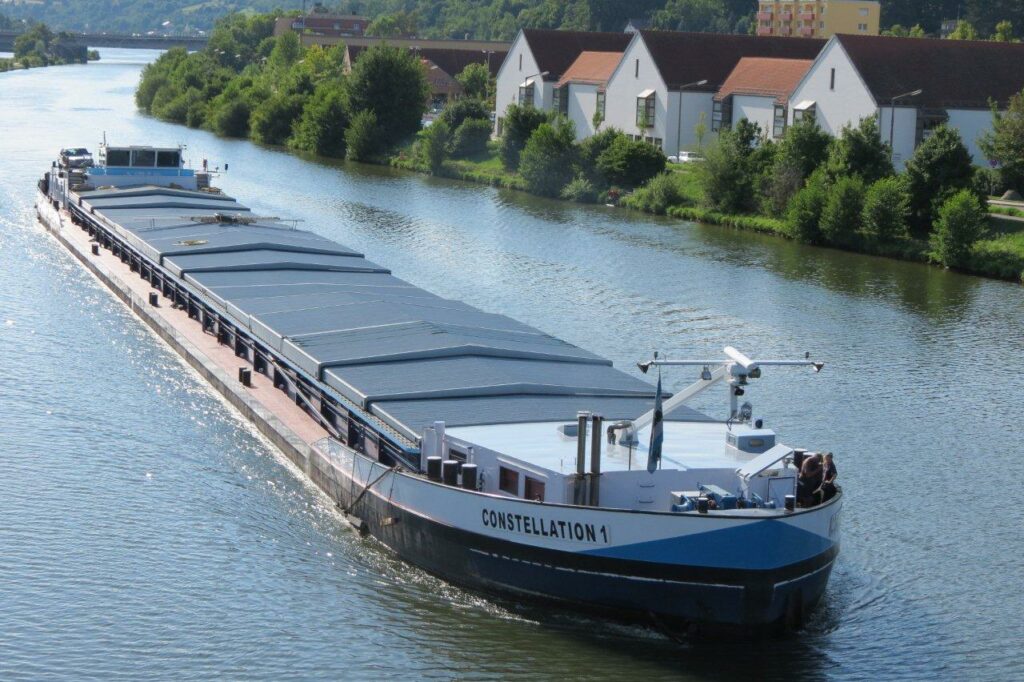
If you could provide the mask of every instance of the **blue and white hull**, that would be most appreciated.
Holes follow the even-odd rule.
[[[310,474],[358,518],[369,532],[405,560],[454,583],[496,594],[564,603],[568,606],[651,622],[752,626],[797,622],[823,595],[839,545],[840,495],[817,507],[786,513],[716,515],[644,512],[532,502],[444,485],[418,475],[393,470],[332,441],[324,441],[312,461]]]

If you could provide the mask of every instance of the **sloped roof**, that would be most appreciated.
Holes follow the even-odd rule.
[[[576,59],[559,80],[558,88],[570,82],[597,85],[604,85],[609,79],[622,57],[622,52],[607,52],[583,51]]]
[[[541,72],[548,71],[545,80],[558,81],[582,52],[623,52],[632,38],[631,33],[586,32],[536,29],[523,29],[523,34]]]
[[[747,95],[773,97],[778,104],[786,104],[790,95],[813,64],[813,60],[752,57],[743,57],[737,64],[715,96],[716,101],[732,95]]]
[[[748,57],[813,60],[825,45],[825,41],[817,39],[702,33],[655,31],[641,30],[640,34],[648,48],[662,77],[669,89],[678,89],[680,86],[706,79],[708,84],[689,88],[695,91],[717,92],[741,58]]]
[[[924,91],[919,97],[900,101],[927,107],[948,108],[987,108],[990,98],[1005,106],[1011,96],[1024,90],[1024,44],[978,41],[968,41],[849,35],[837,35],[837,39],[848,55],[878,104],[888,103],[894,96],[919,89]]]
[[[461,73],[464,68],[472,63],[481,63],[489,66],[489,70],[492,76],[496,76],[498,70],[506,55],[508,50],[493,50],[489,61],[486,52],[478,50],[470,50],[423,47],[416,49],[416,55],[422,59],[428,60],[453,77]],[[348,49],[349,59],[352,64],[356,62],[360,55],[369,48],[361,45],[349,45]]]

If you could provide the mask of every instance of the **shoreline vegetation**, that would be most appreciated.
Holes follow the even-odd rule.
[[[65,32],[55,33],[44,24],[38,24],[31,27],[15,39],[13,58],[0,58],[0,72],[65,64],[82,64],[99,59],[98,52],[77,44],[73,36]]]
[[[275,15],[232,15],[218,22],[205,51],[193,53],[173,48],[144,69],[135,99],[140,109],[163,120],[331,158],[344,158],[585,203],[611,204],[659,215],[765,233],[812,244],[936,265],[994,278],[1024,282],[1024,221],[990,219],[986,199],[1007,189],[1024,190],[1024,93],[1014,97],[1006,113],[994,113],[993,131],[980,142],[989,158],[1005,160],[997,170],[975,167],[956,130],[940,126],[920,146],[899,174],[873,117],[832,137],[808,120],[791,125],[781,139],[771,140],[756,125],[744,120],[703,147],[704,161],[669,165],[660,149],[609,128],[579,142],[568,119],[514,104],[505,112],[502,138],[491,140],[494,83],[483,64],[473,64],[456,77],[465,91],[424,127],[423,118],[430,93],[421,63],[408,51],[380,44],[366,51],[348,72],[342,47],[303,47],[294,32],[272,37]],[[697,136],[702,141],[708,130],[702,120]]]

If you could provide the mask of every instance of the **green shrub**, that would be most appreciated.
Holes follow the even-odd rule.
[[[490,109],[485,102],[479,99],[464,97],[448,102],[438,118],[443,119],[451,131],[457,130],[466,119],[485,119],[489,125]]]
[[[598,159],[604,151],[608,149],[614,141],[620,138],[628,139],[621,130],[611,127],[600,131],[582,140],[578,146],[578,153],[581,169],[596,186],[607,187],[611,182],[603,176],[598,168]]]
[[[325,156],[341,158],[345,156],[346,150],[345,134],[348,123],[348,113],[342,89],[339,83],[328,82],[318,86],[311,97],[306,101],[299,119],[295,122],[293,134],[287,143],[293,148]]]
[[[782,159],[777,159],[770,171],[762,177],[760,187],[762,212],[772,216],[779,217],[784,215],[790,200],[804,186],[804,176],[798,162]]]
[[[940,201],[958,190],[973,187],[974,169],[970,155],[956,130],[943,125],[937,128],[930,137],[921,144],[907,163],[904,174],[910,198],[911,214],[910,223],[918,235],[927,235],[932,224]]]
[[[967,265],[971,250],[975,243],[984,236],[987,226],[987,215],[975,194],[970,190],[960,190],[944,202],[940,208],[937,222],[930,240],[931,251],[930,255],[933,260],[947,267],[962,267]]]
[[[184,124],[187,118],[189,103],[186,93],[182,92],[178,93],[175,89],[169,86],[165,86],[156,93],[151,108],[153,115],[161,119],[175,123]]]
[[[982,151],[989,160],[998,163],[998,169],[1004,189],[1014,189],[1024,194],[1024,89],[1011,97],[1004,111],[1000,111],[1001,105],[995,101],[991,102],[993,120],[991,129],[980,137],[978,141]]]
[[[563,187],[560,196],[564,199],[581,203],[593,203],[597,201],[598,197],[598,192],[593,183],[585,176],[579,175]]]
[[[217,134],[229,137],[245,137],[249,134],[251,110],[247,102],[241,98],[227,102],[213,110],[208,123]]]
[[[250,119],[250,135],[255,141],[267,144],[279,145],[285,143],[291,135],[293,124],[302,113],[304,100],[301,95],[290,95],[278,94],[262,101],[253,109]]]
[[[545,123],[538,127],[531,136],[521,155],[519,171],[529,191],[542,196],[558,197],[563,187],[574,177],[575,159],[575,134],[572,122],[560,117],[551,123]]]
[[[665,156],[660,149],[647,142],[631,140],[623,135],[614,138],[609,146],[597,156],[596,166],[603,177],[610,183],[630,188],[639,186],[664,171],[666,162]]]
[[[411,50],[380,44],[369,48],[359,56],[348,79],[349,110],[358,112],[369,111],[375,116],[378,140],[376,144],[379,149],[389,148],[417,134],[422,128],[422,117],[429,92],[424,69],[420,61]]]
[[[821,218],[827,199],[826,183],[824,171],[820,170],[812,174],[804,187],[793,196],[789,203],[786,220],[787,228],[792,238],[805,243],[818,243],[823,240],[820,225]]]
[[[345,134],[348,158],[358,161],[368,161],[377,157],[380,153],[382,148],[379,141],[377,120],[375,114],[367,109],[359,112],[353,117]]]
[[[861,219],[863,232],[870,240],[881,243],[887,243],[907,238],[907,222],[910,212],[910,200],[903,181],[897,177],[886,177],[875,182],[866,191]]]
[[[513,104],[507,108],[503,120],[503,129],[500,147],[500,156],[503,166],[508,170],[516,170],[519,166],[521,153],[535,130],[542,124],[548,120],[548,116],[542,111],[530,106],[522,106]]]
[[[1002,176],[998,170],[992,168],[980,167],[976,167],[972,182],[974,190],[980,197],[1002,196],[1006,190]]]
[[[820,230],[824,238],[830,242],[840,244],[849,243],[854,235],[860,231],[862,213],[864,205],[864,184],[858,175],[840,178],[830,189],[820,218]]]
[[[750,134],[751,125],[739,126],[734,130],[723,130],[719,135],[718,140],[707,147],[704,161],[700,163],[699,174],[704,204],[710,209],[725,213],[742,213],[750,211],[755,206],[755,178],[749,162],[752,151],[751,145],[756,138]]]
[[[448,148],[451,138],[448,125],[444,120],[439,118],[420,133],[417,145],[417,149],[420,160],[432,173],[436,174],[442,166],[448,155]]]
[[[489,119],[473,118],[464,120],[455,130],[451,143],[452,149],[452,156],[456,158],[471,158],[481,156],[487,152],[487,147],[491,133],[491,125]]]
[[[625,200],[625,204],[630,208],[656,214],[665,214],[670,207],[678,206],[686,203],[687,201],[680,186],[680,178],[678,174],[669,172],[658,175],[653,178],[645,185],[636,191]]]
[[[861,120],[857,126],[845,126],[838,137],[831,142],[825,167],[830,181],[834,182],[841,177],[849,175],[859,175],[866,184],[871,184],[882,177],[893,174],[890,146],[881,140],[878,123],[875,117],[868,117]]]

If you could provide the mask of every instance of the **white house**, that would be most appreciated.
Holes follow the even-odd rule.
[[[645,139],[661,147],[669,155],[681,150],[697,148],[697,125],[703,120],[708,140],[717,131],[719,122],[714,119],[714,97],[739,61],[745,57],[762,57],[778,59],[813,60],[824,44],[822,40],[640,30],[634,34],[618,66],[607,83],[605,126],[613,126],[636,138]]]
[[[1009,43],[837,35],[831,38],[793,93],[790,120],[802,116],[813,116],[824,130],[835,135],[846,125],[856,125],[860,119],[871,116],[878,117],[882,140],[893,142],[893,162],[900,169],[934,127],[944,123],[958,130],[976,164],[985,164],[986,160],[978,145],[979,137],[991,128],[992,118],[989,101],[1005,107],[1010,96],[1024,89],[1024,45]]]
[[[581,140],[594,134],[597,129],[595,121],[599,124],[604,119],[606,100],[606,84],[622,57],[622,52],[605,52],[583,51],[566,71],[553,90],[552,109],[558,111],[572,121],[575,128],[577,140]]]
[[[525,104],[546,110],[552,110],[554,89],[569,68],[583,52],[602,52],[621,53],[632,36],[624,33],[582,32],[532,29],[522,29],[517,36],[496,75],[495,133],[501,135],[504,113],[510,104]]]
[[[765,135],[776,140],[784,136],[788,121],[788,110],[792,93],[812,64],[813,60],[743,57],[738,63],[714,97],[714,110],[713,119],[724,125],[735,126],[740,120],[745,119],[758,124]]]

